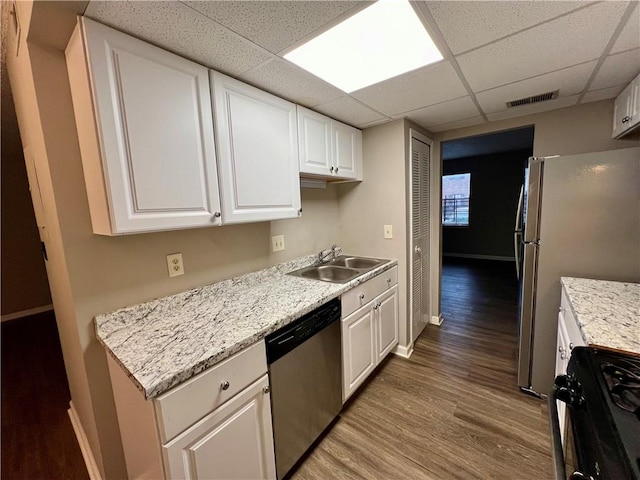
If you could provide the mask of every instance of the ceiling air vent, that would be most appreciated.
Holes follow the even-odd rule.
[[[551,100],[557,98],[558,94],[558,90],[549,92],[536,95],[506,102],[507,107],[509,108],[541,102]]]

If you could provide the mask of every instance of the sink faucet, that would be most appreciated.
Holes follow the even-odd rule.
[[[321,250],[317,255],[317,259],[315,263],[320,264],[336,259],[336,251],[339,247],[335,244],[333,244],[330,249],[326,250]]]

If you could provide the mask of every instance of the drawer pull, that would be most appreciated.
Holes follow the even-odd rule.
[[[221,383],[221,390],[225,391],[226,390],[230,387],[230,383],[227,381],[225,381]]]
[[[364,300],[365,296],[364,292],[363,294],[362,292],[359,296],[360,299],[363,300]]]
[[[266,386],[263,388],[263,392],[264,394],[268,394],[270,391],[270,386]]]
[[[574,349],[575,345],[572,343],[570,343],[569,346],[569,351],[572,351]]]

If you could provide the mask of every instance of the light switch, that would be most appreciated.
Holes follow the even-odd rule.
[[[393,238],[392,225],[384,225],[384,238],[387,239],[391,239]]]
[[[272,251],[274,252],[281,251],[285,250],[285,244],[284,235],[278,235],[270,237],[272,238]]]

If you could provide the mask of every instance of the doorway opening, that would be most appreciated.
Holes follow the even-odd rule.
[[[533,153],[534,126],[442,142],[441,146],[442,162],[441,230],[442,248],[441,309],[445,321],[444,329],[456,331],[456,341],[464,345],[468,342],[479,343],[487,356],[476,360],[479,369],[490,365],[495,374],[491,382],[511,387],[517,387],[516,372],[518,350],[518,303],[519,281],[518,276],[519,242],[514,242],[518,206],[529,158]]]

